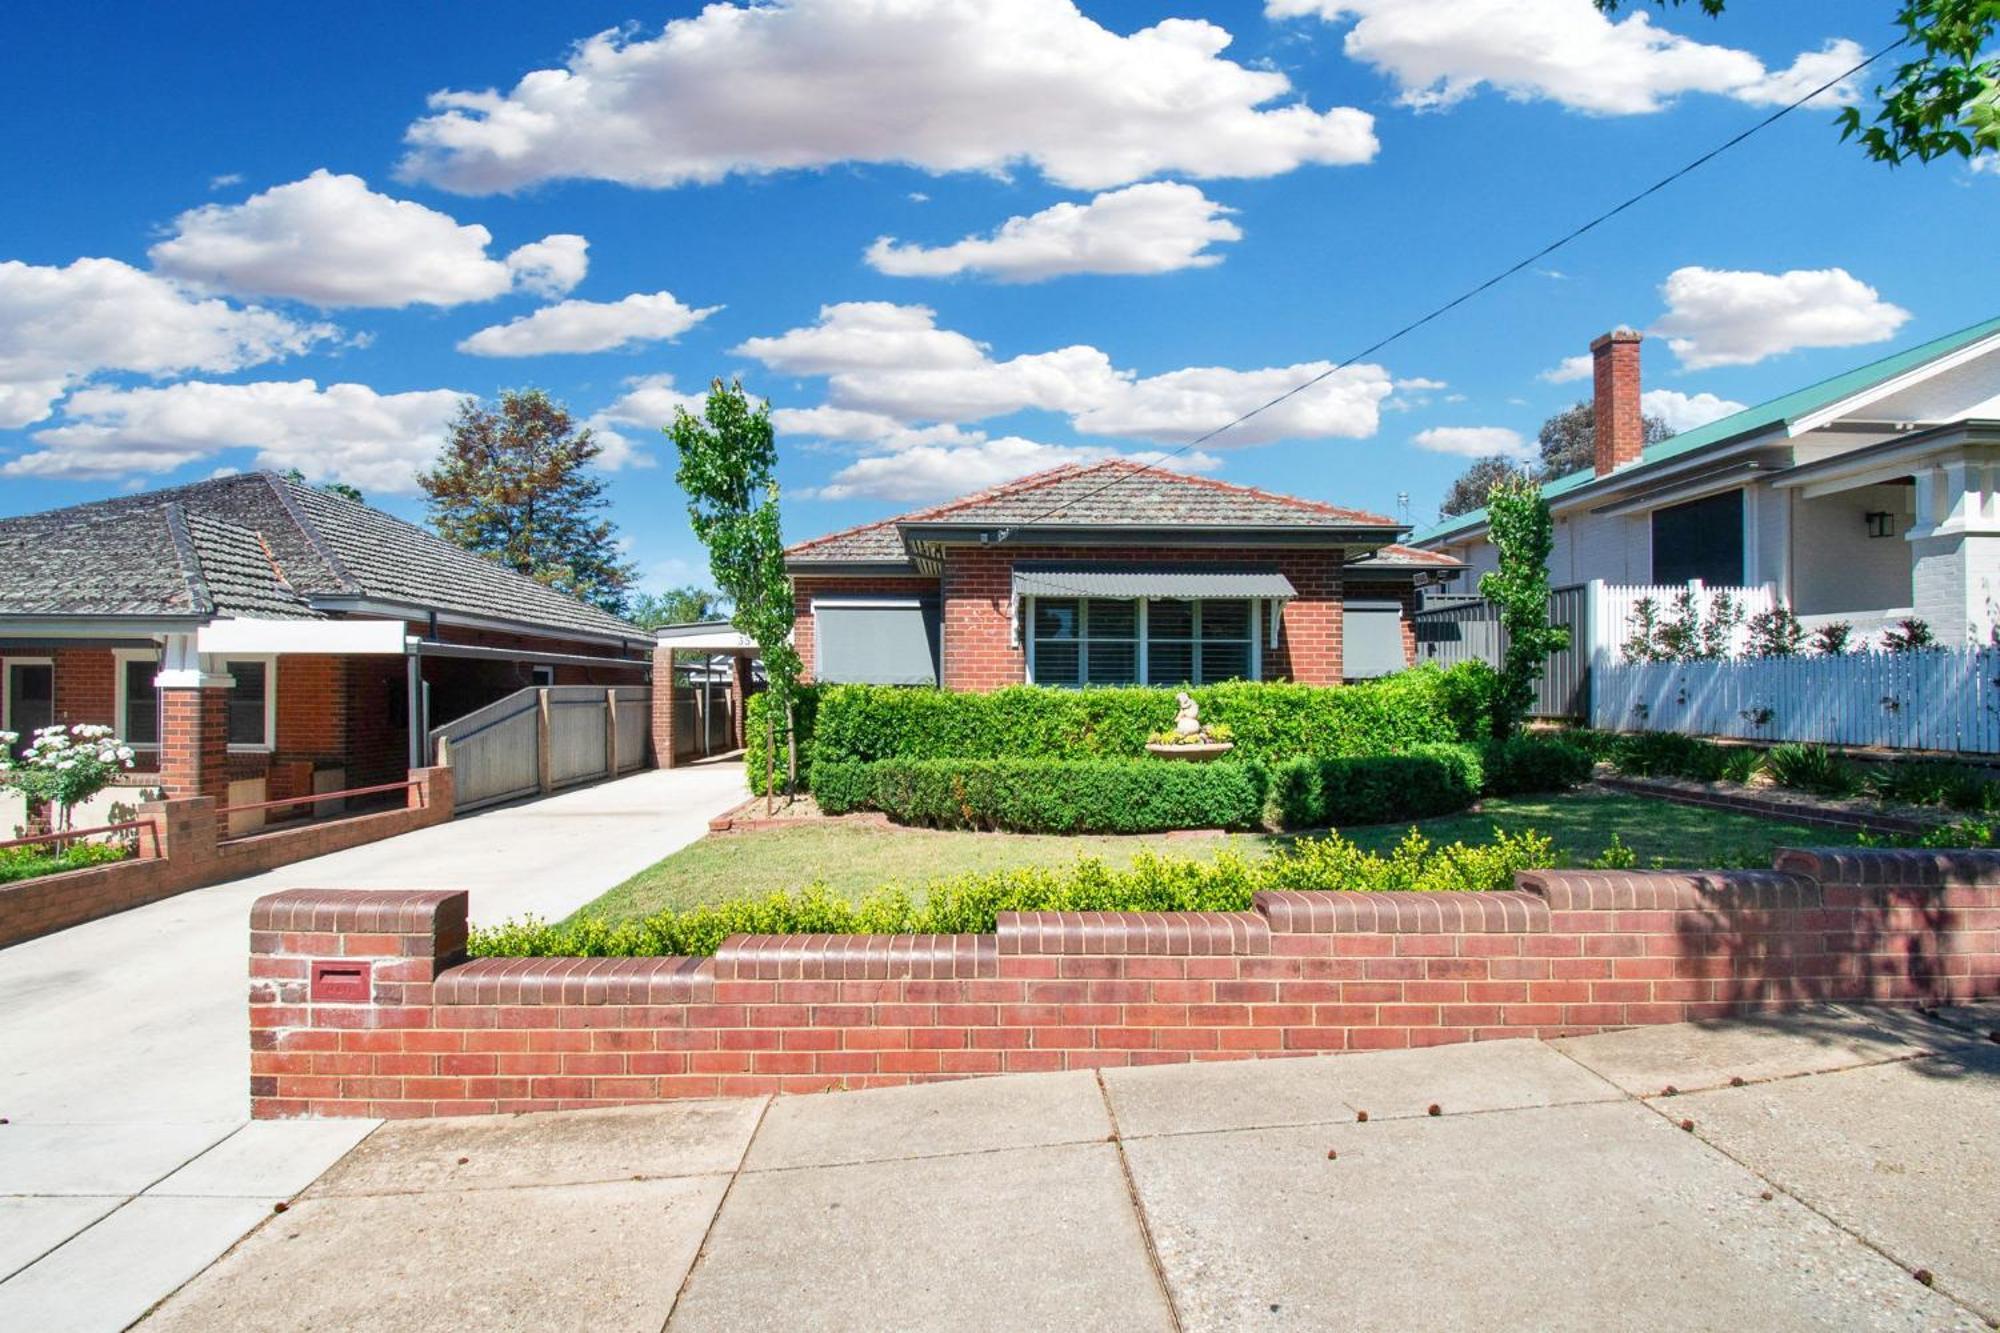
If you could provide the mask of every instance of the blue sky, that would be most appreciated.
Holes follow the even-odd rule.
[[[706,577],[658,425],[714,375],[739,375],[778,408],[788,538],[805,538],[1055,463],[1116,453],[1154,457],[1354,351],[1768,113],[1890,37],[1888,0],[1734,4],[1719,22],[1676,10],[1603,20],[1585,0],[1295,0],[1207,4],[794,0],[748,12],[722,5],[352,4],[302,27],[296,10],[247,3],[10,13],[15,68],[0,89],[0,169],[15,191],[0,223],[0,512],[23,512],[265,464],[356,483],[388,509],[421,518],[411,472],[433,452],[454,396],[538,384],[607,433],[615,516],[649,587]],[[1956,163],[1888,170],[1836,140],[1829,108],[1811,107],[1498,289],[1297,400],[1283,415],[1176,460],[1223,478],[1393,513],[1403,493],[1419,526],[1470,453],[1524,448],[1543,418],[1588,392],[1560,367],[1619,322],[1644,329],[1649,405],[1684,426],[1996,313],[1993,247],[2000,173]]]

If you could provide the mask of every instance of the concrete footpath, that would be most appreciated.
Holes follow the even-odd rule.
[[[638,775],[504,808],[168,899],[0,951],[0,1330],[120,1329],[138,1317],[310,1183],[376,1127],[367,1121],[248,1123],[247,949],[249,905],[262,894],[293,886],[468,888],[480,923],[528,913],[557,918],[704,833],[707,820],[747,798],[739,761]]]
[[[1023,1076],[852,1093],[387,1125],[148,1318],[147,1332],[268,1327],[320,1330],[945,1328],[1982,1329],[2000,1317],[2000,1018],[2000,1005],[1923,1014],[1831,1007],[1778,1019],[1384,1053]],[[4,1301],[0,1327],[52,1327]]]

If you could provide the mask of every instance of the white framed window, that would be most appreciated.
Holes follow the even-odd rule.
[[[531,676],[533,685],[537,687],[553,687],[556,682],[555,667],[546,665],[531,666]]]
[[[267,752],[275,749],[277,687],[277,660],[275,656],[247,656],[224,659],[223,669],[233,680],[227,703],[229,750],[239,752]]]
[[[155,679],[161,666],[158,649],[114,649],[114,728],[121,739],[135,750],[153,750],[158,748],[160,736],[160,716],[158,694]]]
[[[1037,596],[1028,601],[1028,673],[1031,683],[1061,687],[1144,684],[1166,686],[1261,678],[1262,619],[1257,601],[1242,599],[1140,599],[1052,598]]]

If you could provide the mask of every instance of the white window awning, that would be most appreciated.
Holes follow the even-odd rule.
[[[224,618],[213,621],[196,630],[196,648],[202,655],[254,654],[405,655],[407,626],[400,620],[352,619],[344,620]]]

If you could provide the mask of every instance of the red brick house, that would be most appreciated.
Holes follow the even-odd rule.
[[[797,601],[796,642],[811,680],[922,684],[981,691],[1009,685],[1183,684],[1243,678],[1333,684],[1402,669],[1413,661],[1412,613],[1418,585],[1461,568],[1454,558],[1398,546],[1406,526],[1379,515],[1121,461],[1055,468],[951,502],[803,542],[788,548],[787,563]]]
[[[650,676],[651,634],[377,510],[270,473],[255,472],[0,521],[0,729],[23,733],[52,724],[107,723],[140,752],[141,781],[177,797],[205,795],[231,805],[397,781],[427,761],[427,730],[525,686],[540,684],[641,684]]]

